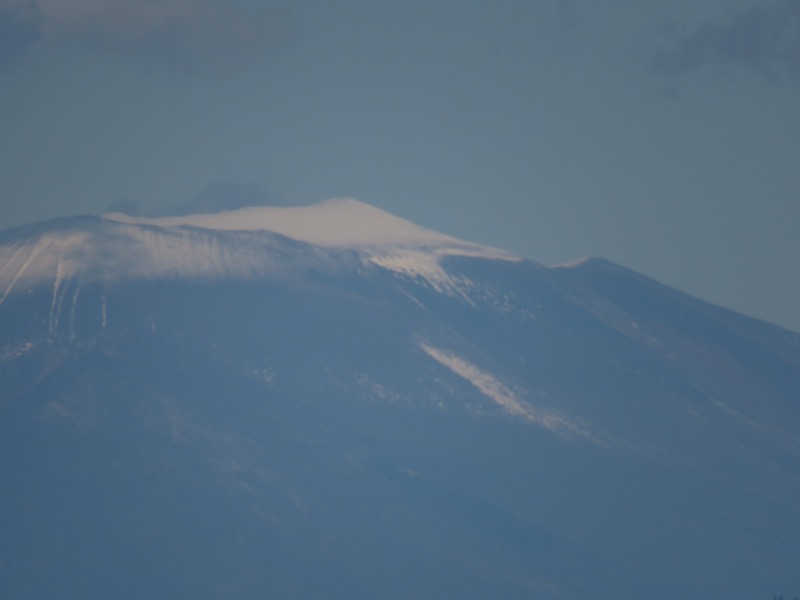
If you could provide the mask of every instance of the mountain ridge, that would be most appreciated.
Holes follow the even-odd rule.
[[[441,257],[458,255],[507,260],[522,260],[506,252],[460,240],[422,228],[358,201],[341,199],[328,201],[307,207],[255,207],[204,215],[153,218],[127,217],[121,214],[51,221],[41,225],[17,228],[3,236],[11,239],[0,246],[0,289],[5,288],[3,299],[19,282],[58,281],[60,277],[77,277],[83,281],[136,279],[165,277],[246,279],[267,276],[281,271],[281,264],[303,256],[299,269],[339,261],[348,253],[363,263],[425,279],[441,289],[459,292],[459,282],[452,281],[439,266]]]

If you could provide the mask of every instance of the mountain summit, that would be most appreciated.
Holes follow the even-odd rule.
[[[302,208],[258,207],[213,214],[148,219],[117,214],[61,219],[0,232],[0,528],[0,596],[11,598],[355,598],[698,598],[761,598],[800,591],[797,504],[800,487],[800,335],[709,304],[599,258],[556,269],[431,231],[354,200],[333,200]]]
[[[343,260],[345,256],[363,263],[377,265],[393,271],[447,284],[447,276],[438,265],[444,256],[467,256],[516,260],[512,255],[495,249],[466,242],[423,228],[353,199],[334,199],[308,207],[252,207],[218,213],[156,218],[132,217],[117,212],[100,217],[82,217],[12,230],[0,242],[0,290],[5,290],[0,302],[19,284],[23,285],[76,279],[82,282],[150,280],[164,278],[199,279],[257,279],[277,274],[294,261],[305,263]]]
[[[149,224],[164,227],[187,226],[213,230],[267,231],[279,234],[296,240],[324,246],[337,247],[413,246],[432,247],[451,246],[478,247],[448,236],[421,227],[357,200],[344,198],[328,200],[311,206],[292,207],[259,206],[215,213],[156,218],[132,217],[118,213],[105,215],[106,219],[128,223]]]

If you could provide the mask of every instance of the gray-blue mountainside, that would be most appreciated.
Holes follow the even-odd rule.
[[[0,598],[342,598],[654,599],[761,598],[800,590],[800,334],[706,303],[600,258],[554,268],[433,232],[354,200],[334,200],[308,207],[257,207],[213,214],[147,218],[119,214],[66,218],[0,231]]]

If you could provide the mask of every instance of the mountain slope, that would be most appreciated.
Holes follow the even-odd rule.
[[[4,474],[0,518],[0,591],[4,597],[261,597],[670,598],[756,598],[800,589],[796,576],[800,472],[800,336],[695,299],[603,260],[554,269],[428,231],[354,201],[337,201],[306,209],[259,209],[165,220],[83,217],[30,226],[0,233],[0,462]]]

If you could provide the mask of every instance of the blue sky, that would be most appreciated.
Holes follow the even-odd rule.
[[[249,201],[306,204],[336,196],[352,196],[420,224],[458,237],[498,246],[549,265],[591,255],[605,257],[714,302],[800,330],[800,234],[800,0],[542,1],[407,0],[403,2],[312,0],[279,3],[251,0],[0,0],[0,228],[75,213],[101,213],[111,205],[156,214],[191,205],[218,206]]]

